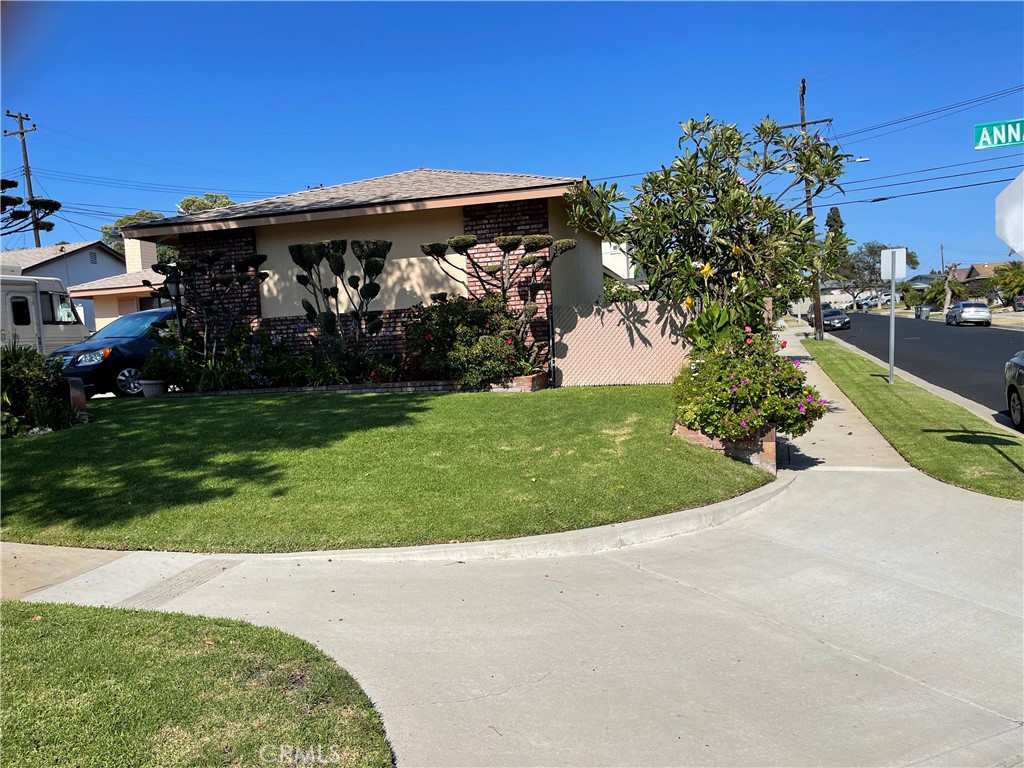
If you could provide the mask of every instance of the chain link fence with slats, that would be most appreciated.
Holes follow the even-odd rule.
[[[553,339],[552,351],[555,386],[576,386],[658,384],[670,383],[678,373],[687,355],[688,348],[683,331],[687,316],[680,307],[658,302],[622,302],[604,306],[555,306],[551,308]]]

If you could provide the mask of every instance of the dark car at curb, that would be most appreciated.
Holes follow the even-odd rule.
[[[822,313],[822,326],[824,331],[848,329],[852,326],[849,316],[841,310],[837,309],[830,309]]]
[[[1004,371],[1005,375],[1006,399],[1010,418],[1014,427],[1020,430],[1024,430],[1024,394],[1024,349],[1013,356],[1005,365]]]
[[[119,397],[133,397],[142,395],[140,370],[154,347],[157,333],[173,315],[173,309],[163,308],[133,313],[123,316],[103,327],[86,341],[57,350],[50,356],[63,359],[65,376],[82,379],[87,396],[110,392]]]

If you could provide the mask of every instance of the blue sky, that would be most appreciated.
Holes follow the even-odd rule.
[[[2,109],[29,113],[40,128],[28,137],[37,193],[63,201],[66,218],[43,241],[91,239],[101,224],[143,207],[170,213],[186,194],[225,190],[238,202],[421,167],[599,177],[640,172],[671,161],[677,145],[679,121],[708,114],[747,128],[767,114],[784,124],[799,120],[799,78],[808,78],[808,119],[832,117],[837,135],[972,99],[1024,84],[1024,3],[377,3],[2,3],[2,7]],[[1024,163],[1022,148],[974,151],[973,124],[1024,116],[1024,96],[1017,94],[921,124],[907,123],[847,138],[842,147],[872,161],[849,166],[847,201],[1012,178]],[[994,197],[1006,184],[991,185],[841,208],[851,238],[905,245],[919,253],[924,267],[938,267],[941,242],[949,262],[1000,260],[1008,250],[994,234]],[[1,143],[3,175],[21,168],[19,142],[10,136]],[[960,173],[971,175],[863,191],[858,188]],[[969,165],[857,184],[860,180],[961,163]],[[28,235],[4,241],[5,248],[32,244]]]

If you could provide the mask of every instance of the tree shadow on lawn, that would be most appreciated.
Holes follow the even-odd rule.
[[[996,453],[1024,475],[1024,467],[1010,456],[1002,447],[1012,447],[1021,448],[1020,443],[1005,435],[997,433],[974,430],[961,426],[960,430],[938,429],[922,429],[921,433],[929,433],[942,434],[950,442],[972,445],[988,446]]]
[[[286,466],[268,458],[268,454],[282,450],[299,452],[319,449],[366,431],[409,423],[443,395],[411,394],[362,395],[321,393],[309,394],[194,398],[156,401],[113,401],[95,409],[97,417],[93,424],[38,437],[22,438],[5,445],[3,475],[4,527],[15,531],[67,524],[87,529],[98,529],[181,505],[197,505],[231,497],[256,485],[262,494],[279,497],[288,494]],[[336,467],[339,481],[354,468]]]

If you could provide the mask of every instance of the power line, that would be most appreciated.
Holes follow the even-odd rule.
[[[859,192],[876,189],[881,189],[932,182],[939,180],[969,176],[988,173],[1005,170],[1018,169],[1024,167],[1024,165],[1014,165],[977,171],[937,176],[922,179],[878,185],[859,187],[851,192]],[[823,195],[818,199],[825,200],[830,199],[840,194],[847,194],[836,191],[828,195]],[[804,199],[802,198],[789,198],[790,201]]]
[[[197,186],[161,184],[87,175],[58,171],[50,169],[37,169],[37,172],[47,178],[65,182],[136,190],[177,194],[196,194]],[[221,193],[241,197],[249,197],[256,198],[277,196],[272,193],[248,190],[219,189]]]
[[[59,213],[58,212],[55,216],[70,224],[75,231],[83,240],[87,240],[86,236],[80,231],[74,222]],[[90,229],[97,232],[101,232],[101,230],[96,229],[83,224],[81,226],[85,227],[86,229]]]
[[[1013,154],[990,157],[978,160],[951,164],[892,174],[855,180],[849,182],[846,184],[858,184],[873,181],[899,177],[940,170],[1008,159],[1018,159],[1021,155],[1014,153]]]
[[[1011,182],[1013,178],[1007,178],[964,185],[907,193],[871,199],[844,201],[833,203],[833,206],[838,206],[862,203],[877,203],[907,197],[923,195],[989,185],[994,184]]]
[[[286,184],[293,184],[293,182],[277,179],[271,179],[237,174],[174,162],[132,151],[126,150],[89,139],[52,127],[43,125],[39,127],[48,132],[58,133],[73,139],[109,149],[126,154],[153,160],[164,165],[169,165],[175,168],[187,168],[212,174],[211,178],[216,177],[230,177],[256,181]],[[48,143],[78,152],[83,151],[120,162],[124,162],[165,171],[169,169],[103,154],[88,150],[71,147],[47,140],[44,140]]]
[[[955,109],[959,111],[960,106],[969,108],[1000,99],[1024,91],[1024,84],[1010,88],[941,107],[936,108],[912,115],[894,119],[863,128],[845,132],[837,136],[837,138],[845,138],[877,130]]]

